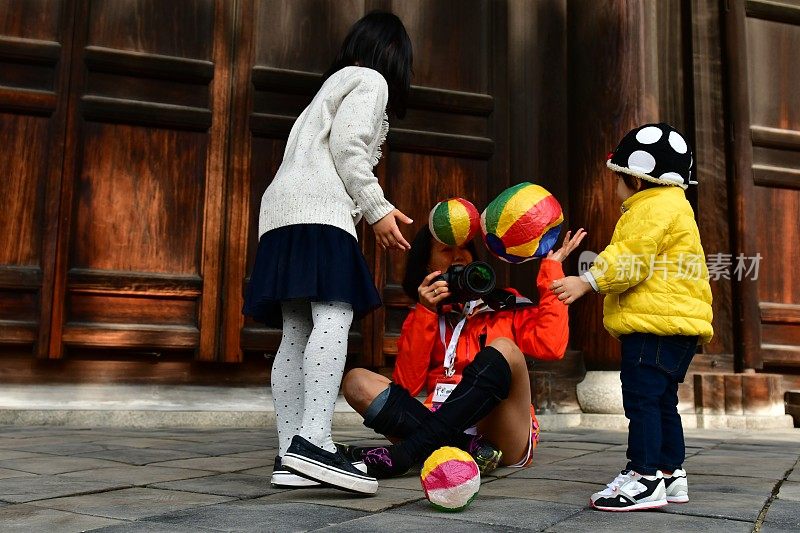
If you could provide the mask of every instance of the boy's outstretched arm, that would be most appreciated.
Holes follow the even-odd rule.
[[[601,252],[588,272],[582,276],[570,276],[553,282],[551,288],[565,304],[569,305],[593,289],[604,294],[620,294],[649,277],[651,260],[657,256],[660,245],[669,227],[669,220],[644,220],[628,224],[620,233],[620,237]]]

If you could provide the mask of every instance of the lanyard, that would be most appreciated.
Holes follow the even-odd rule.
[[[455,367],[456,349],[459,338],[468,316],[475,306],[476,301],[471,301],[466,304],[463,313],[463,318],[458,322],[453,331],[449,344],[445,343],[445,338],[446,324],[444,316],[439,316],[439,330],[442,343],[446,348],[443,366],[445,370],[445,374],[448,378],[453,376],[455,372]]]

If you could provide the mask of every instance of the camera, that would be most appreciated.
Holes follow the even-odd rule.
[[[468,301],[483,298],[494,291],[496,284],[496,276],[494,271],[488,263],[481,261],[477,261],[464,265],[451,265],[446,272],[434,279],[433,281],[446,281],[451,295],[444,303],[464,303]]]

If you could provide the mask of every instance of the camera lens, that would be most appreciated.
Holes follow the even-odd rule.
[[[467,266],[464,276],[468,290],[476,294],[481,295],[491,292],[495,286],[495,278],[493,270],[488,264],[480,262],[474,262]]]

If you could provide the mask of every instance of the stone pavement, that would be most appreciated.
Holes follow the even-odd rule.
[[[277,490],[270,487],[269,480],[277,439],[274,429],[86,429],[32,426],[0,426],[0,532],[98,531],[111,532],[249,531],[386,531],[421,532],[538,530],[555,532],[568,531],[800,531],[800,430],[750,431],[687,430],[687,467],[691,502],[644,513],[604,513],[588,509],[588,496],[611,480],[625,462],[625,433],[582,429],[543,433],[533,466],[526,469],[501,469],[484,479],[479,496],[467,511],[452,514],[436,512],[425,501],[416,475],[384,481],[375,497],[360,497],[328,489]],[[363,426],[337,427],[336,439],[350,443],[378,442]]]

